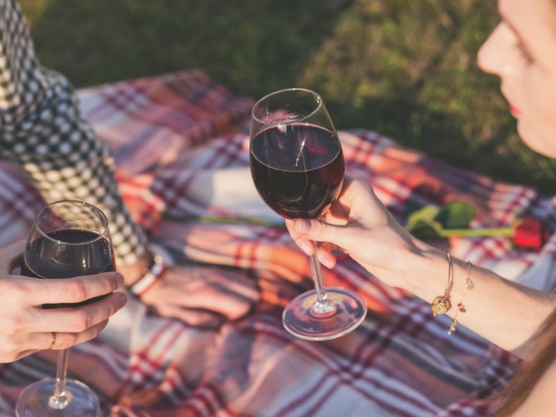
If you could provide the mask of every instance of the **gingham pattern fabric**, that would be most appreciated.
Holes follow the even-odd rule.
[[[208,263],[242,270],[259,284],[262,300],[247,317],[224,325],[218,332],[190,327],[176,320],[157,317],[134,299],[112,319],[100,338],[71,348],[70,372],[94,388],[101,399],[106,416],[328,417],[338,415],[349,417],[489,416],[489,402],[484,399],[501,387],[513,373],[517,359],[461,326],[450,336],[446,335],[451,321],[445,316],[432,317],[428,304],[401,291],[383,285],[348,258],[341,258],[334,269],[325,271],[325,284],[349,287],[361,293],[369,307],[369,315],[358,330],[338,340],[318,343],[295,339],[282,328],[280,315],[288,300],[312,286],[308,258],[296,248],[281,224],[269,226],[240,223],[211,223],[186,220],[192,216],[255,216],[277,221],[257,196],[249,176],[247,124],[252,100],[233,95],[198,70],[118,83],[79,91],[82,113],[114,152],[120,188],[134,218],[181,261]],[[473,227],[503,226],[520,216],[533,215],[544,218],[553,231],[555,223],[553,201],[526,187],[503,184],[448,165],[397,145],[389,139],[369,131],[341,132],[348,173],[368,180],[399,221],[409,205],[441,204],[454,199],[468,201],[478,209]],[[554,286],[555,236],[537,253],[514,250],[506,238],[452,239],[448,242],[453,255],[496,270],[508,278],[524,280],[550,291]],[[39,206],[39,195],[13,165],[0,163],[0,245],[14,240],[28,225],[28,208]],[[0,416],[11,416],[16,396],[23,386],[39,378],[54,375],[55,354],[47,351],[0,368]]]
[[[73,95],[73,90],[67,79],[61,75],[41,67],[34,54],[33,46],[26,23],[15,0],[0,0],[0,158],[18,164],[33,180],[46,202],[68,199],[84,200],[104,211],[108,218],[116,253],[117,264],[131,264],[145,252],[147,241],[144,231],[132,221],[122,201],[115,178],[113,157],[105,143],[99,140],[88,123],[81,115]]]

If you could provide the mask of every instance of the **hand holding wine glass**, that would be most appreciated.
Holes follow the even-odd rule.
[[[47,205],[37,214],[28,237],[22,265],[22,275],[49,280],[70,279],[77,276],[92,275],[115,270],[113,248],[106,217],[99,209],[84,202],[66,200]],[[93,391],[80,381],[66,378],[68,358],[68,348],[60,351],[56,377],[36,382],[28,387],[21,393],[15,409],[18,417],[60,416],[85,417],[96,417],[100,415],[99,401]],[[64,313],[76,308],[86,309],[94,303],[107,297],[109,292],[78,303],[63,302],[67,299],[62,293],[56,302],[44,304],[43,307],[53,314],[55,309]],[[52,339],[48,348],[53,348],[57,340],[57,333],[52,331]]]
[[[56,341],[54,349],[66,348],[89,340],[97,336],[106,325],[109,317],[125,305],[127,298],[123,292],[114,293],[98,303],[91,304],[80,309],[81,320],[77,320],[73,309],[40,310],[36,308],[44,304],[64,302],[65,303],[80,302],[90,298],[115,291],[123,286],[123,276],[115,273],[105,273],[92,276],[53,280],[39,280],[16,274],[26,242],[20,241],[0,249],[0,314],[3,324],[0,328],[0,363],[7,363],[16,361],[35,352],[49,348],[53,340],[52,332],[56,332]],[[78,287],[83,291],[75,291]]]
[[[271,93],[258,101],[253,107],[251,121],[250,162],[252,177],[256,188],[267,205],[286,219],[301,218],[317,219],[326,212],[341,190],[344,176],[344,162],[341,144],[330,117],[320,96],[313,91],[297,88],[292,88]],[[315,289],[300,295],[290,302],[283,314],[283,323],[287,331],[300,338],[310,340],[326,340],[342,336],[357,327],[366,316],[366,305],[359,295],[347,289],[339,288],[325,288],[319,262],[313,254],[310,258]]]

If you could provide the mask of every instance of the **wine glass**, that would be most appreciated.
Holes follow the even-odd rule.
[[[326,212],[341,190],[344,176],[344,161],[341,143],[321,97],[313,91],[300,88],[291,88],[274,92],[262,98],[253,106],[251,118],[250,145],[250,163],[251,173],[256,189],[266,204],[284,218],[318,218]],[[357,293],[341,288],[325,288],[320,265],[315,254],[310,257],[310,261],[315,288],[296,297],[284,309],[282,319],[285,329],[293,335],[306,340],[328,340],[342,336],[354,329],[364,320],[367,310],[365,302]]]
[[[82,201],[64,200],[47,205],[39,211],[32,226],[28,237],[22,265],[22,275],[45,279],[68,278],[83,275],[90,275],[115,270],[114,253],[106,215],[99,209]],[[41,417],[45,416],[68,417],[100,417],[100,407],[98,398],[92,390],[80,381],[66,378],[69,349],[60,350],[55,378],[48,378],[31,384],[20,394],[16,407],[16,416],[21,417]],[[98,300],[101,296],[76,304],[44,304],[42,308],[71,308]]]

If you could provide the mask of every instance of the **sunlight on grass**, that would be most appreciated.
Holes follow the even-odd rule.
[[[19,0],[19,3],[24,13],[28,23],[30,27],[33,27],[34,23],[39,20],[43,13],[50,4],[52,0]]]
[[[285,0],[278,2],[271,0],[202,0],[117,0],[74,1],[58,0],[20,0],[31,25],[38,56],[44,65],[62,72],[79,88],[127,79],[199,68],[237,94],[258,98],[271,91],[296,85],[314,89],[323,96],[338,128],[366,128],[384,134],[407,146],[422,150],[445,161],[504,181],[533,185],[546,192],[551,192],[556,176],[556,164],[528,150],[515,135],[515,123],[500,92],[498,78],[481,73],[476,64],[476,51],[498,21],[496,0],[418,0]]]

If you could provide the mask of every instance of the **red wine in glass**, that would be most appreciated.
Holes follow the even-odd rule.
[[[251,171],[256,188],[267,205],[285,218],[316,218],[323,214],[330,204],[339,195],[344,175],[344,159],[339,140],[332,138],[337,134],[315,125],[291,124],[282,128],[272,127],[262,131],[253,138],[251,146]],[[288,156],[281,160],[278,168],[273,164],[275,155],[282,153]]]
[[[318,218],[324,214],[341,191],[345,169],[341,144],[330,117],[320,96],[316,93],[306,89],[292,88],[271,93],[255,103],[252,110],[250,140],[250,166],[254,184],[263,201],[278,214],[286,218]],[[320,265],[315,254],[310,259],[315,289],[299,295],[286,306],[281,319],[286,330],[297,337],[308,340],[327,340],[342,336],[356,328],[365,318],[367,309],[363,299],[355,292],[342,288],[325,288]]]
[[[45,279],[63,279],[115,270],[114,253],[106,217],[102,211],[95,207],[81,201],[63,200],[45,206],[36,216],[28,237],[22,265],[22,275]],[[100,417],[100,405],[96,394],[88,387],[79,381],[66,378],[69,349],[60,350],[57,368],[56,378],[49,378],[35,382],[22,391],[16,405],[16,416],[21,417],[43,417],[48,416],[71,417]],[[43,308],[77,308],[82,305],[96,301],[106,295],[75,304],[47,304]]]
[[[52,232],[42,235],[27,243],[21,271],[22,275],[36,278],[49,279],[69,278],[82,275],[90,275],[104,272],[115,271],[114,255],[111,242],[97,233],[92,231],[79,229],[66,229]],[[45,304],[42,308],[73,307],[84,305],[102,299],[107,295],[96,297],[80,303],[68,304]],[[70,243],[61,250],[59,241]],[[45,258],[55,260],[55,262],[44,262]],[[91,242],[85,245],[80,242]]]

